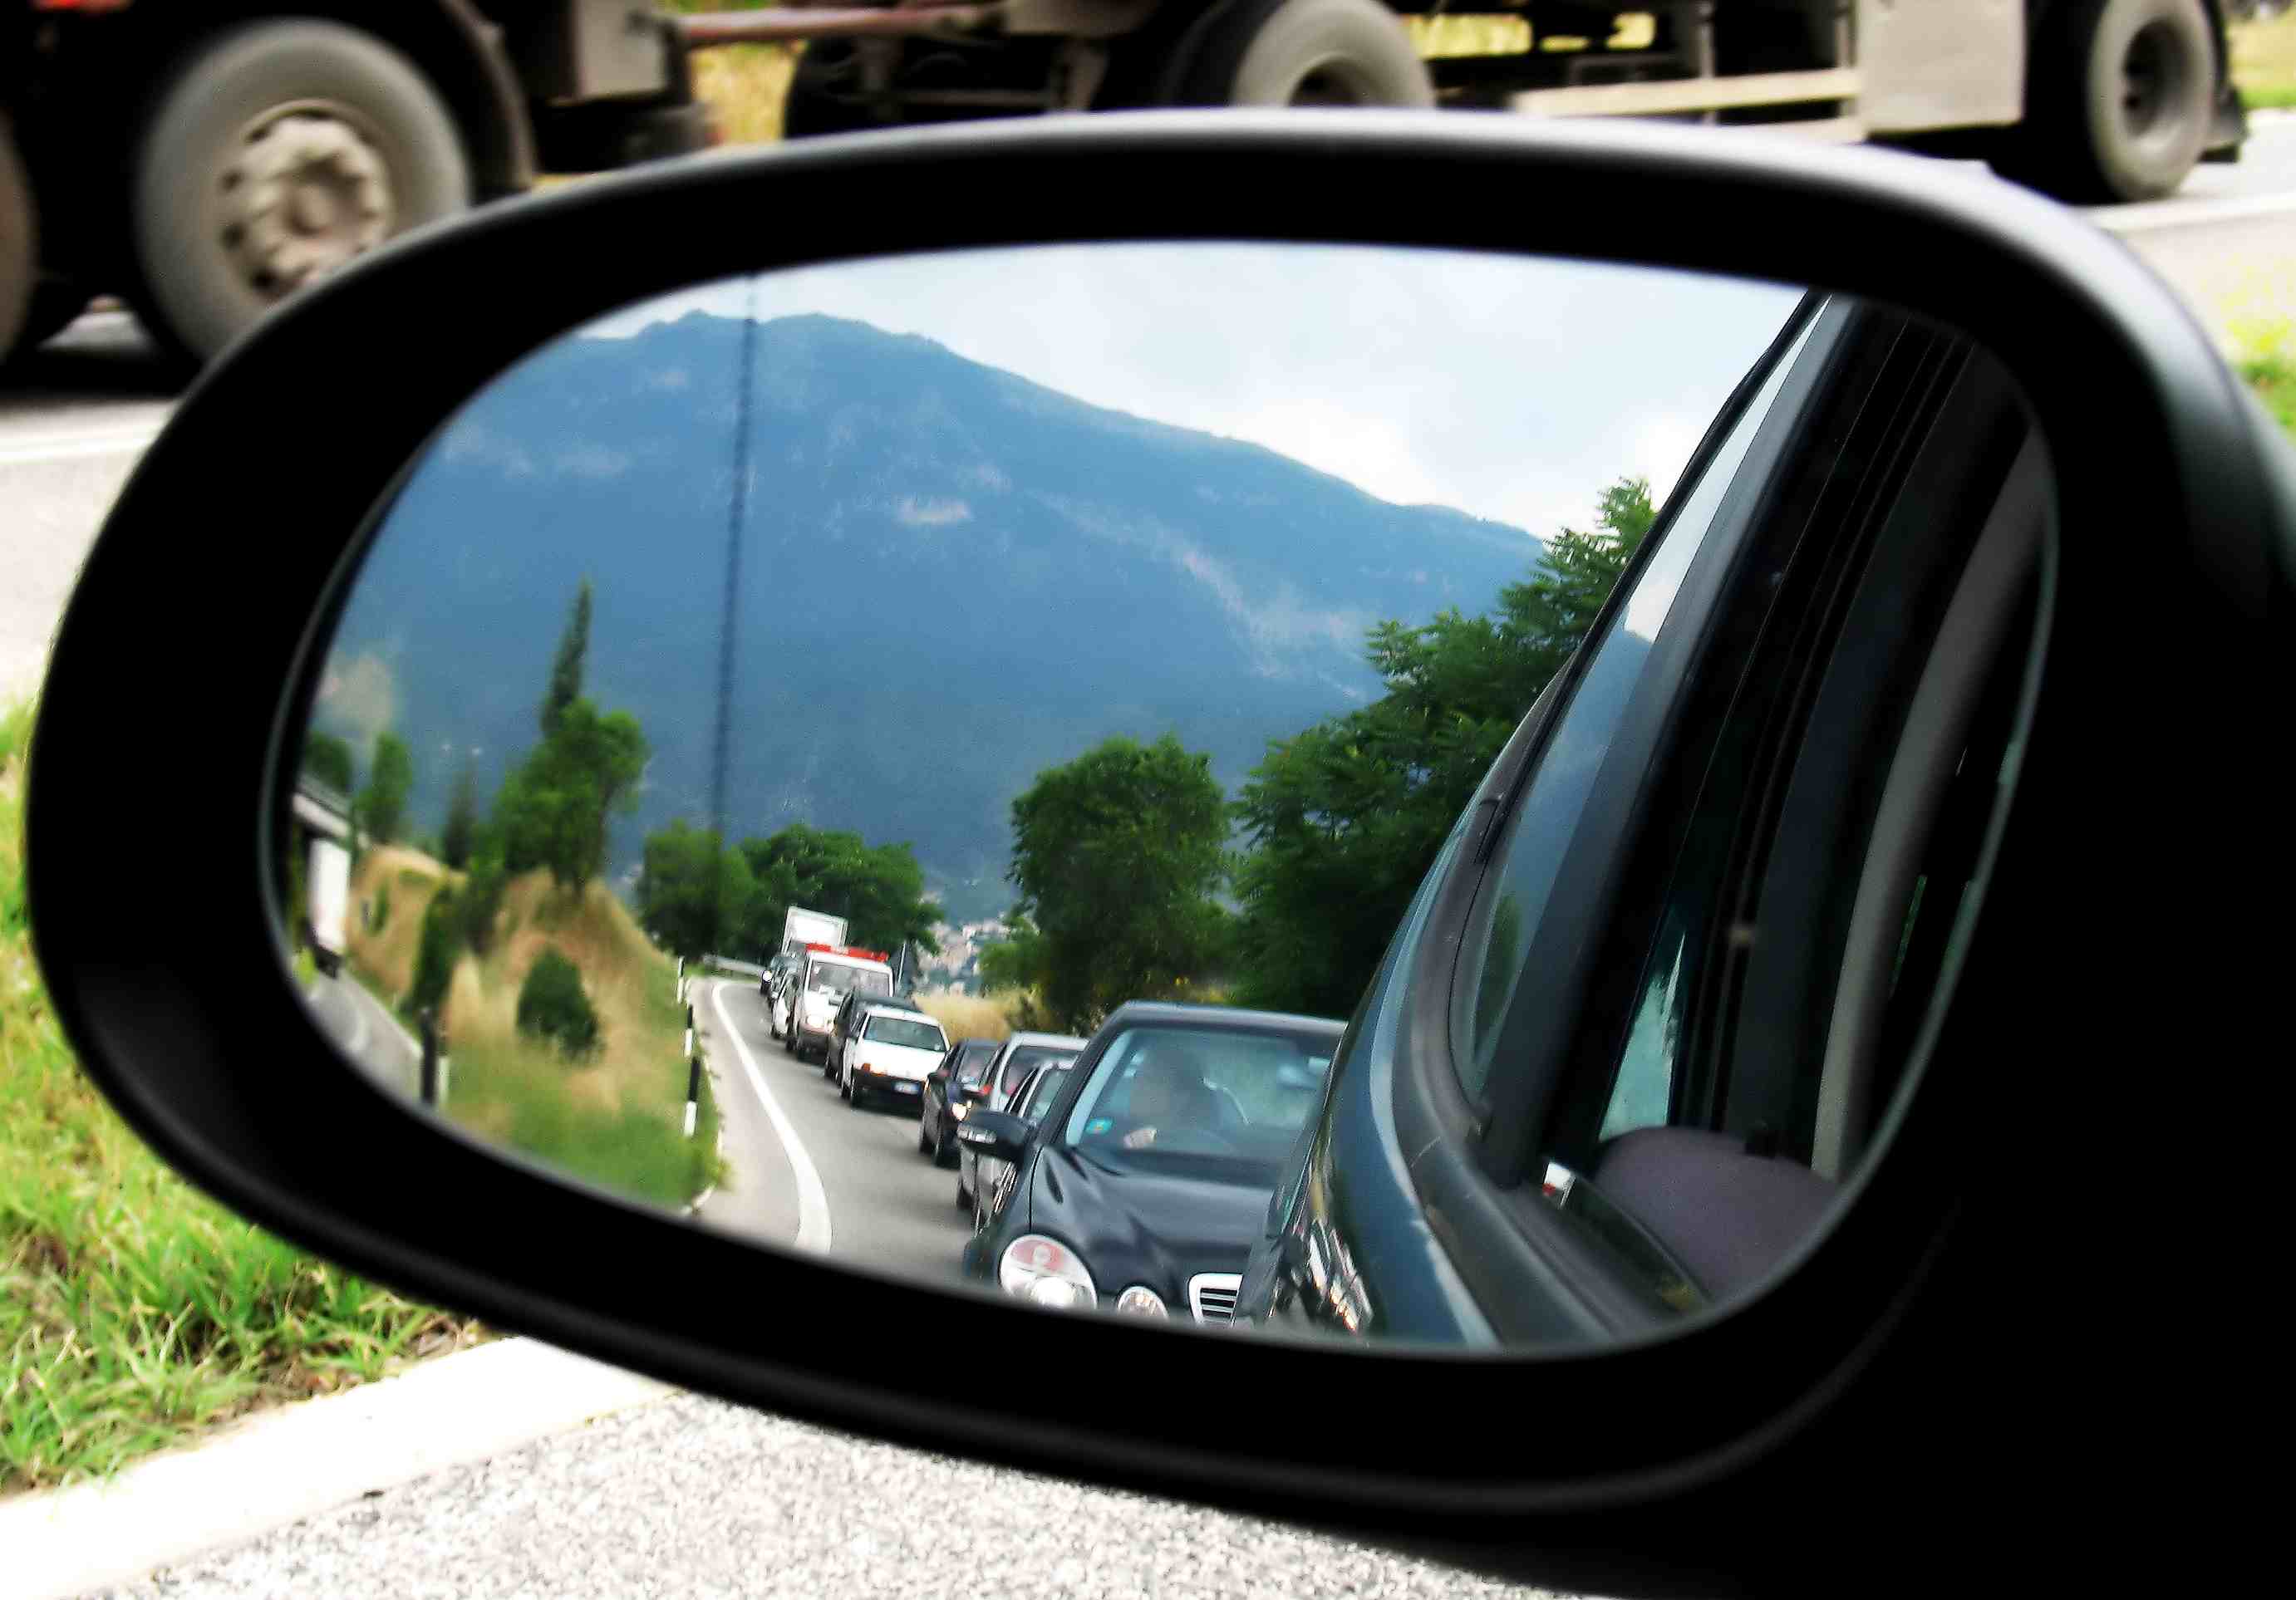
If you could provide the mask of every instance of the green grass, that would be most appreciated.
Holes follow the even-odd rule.
[[[311,1257],[242,1220],[194,1189],[152,1155],[86,1082],[63,1040],[30,952],[23,919],[20,781],[29,714],[20,707],[0,714],[0,1495],[103,1473],[258,1406],[319,1394],[383,1375],[399,1363],[484,1337],[475,1323],[414,1303]]]
[[[2234,78],[2245,105],[2252,110],[2296,107],[2296,11],[2269,21],[2237,26],[2230,29]]]
[[[644,970],[644,1027],[659,1047],[637,1073],[625,1065],[613,1087],[611,1104],[584,1097],[571,1086],[578,1069],[546,1044],[522,1034],[480,1027],[452,1041],[447,1114],[495,1140],[599,1186],[664,1207],[681,1208],[722,1176],[717,1153],[718,1113],[705,1071],[694,1138],[685,1137],[682,1120],[688,1071],[676,1053],[683,1039],[685,1009],[676,1003],[675,973],[656,962]]]
[[[2235,368],[2291,437],[2296,442],[2296,332],[2284,323],[2243,330],[2239,336],[2243,351]]]

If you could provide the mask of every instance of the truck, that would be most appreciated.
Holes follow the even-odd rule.
[[[346,925],[349,898],[351,856],[345,845],[334,838],[314,837],[309,845],[307,878],[306,939],[316,967],[331,979],[339,976],[347,945]]]
[[[401,231],[533,188],[541,175],[597,171],[701,149],[717,138],[709,110],[693,96],[686,41],[674,17],[637,0],[0,0],[0,361],[58,332],[101,293],[123,297],[162,347],[193,363],[212,356],[282,299]]]
[[[809,1052],[818,1050],[826,1065],[832,1024],[847,996],[856,993],[867,1000],[890,1000],[893,997],[892,972],[884,952],[820,943],[803,947],[801,965],[791,982],[790,1012],[783,1035],[784,1049],[801,1062]]]
[[[1178,105],[1436,106],[1536,115],[1660,118],[1831,142],[1874,141],[1939,155],[1985,159],[2006,175],[2073,202],[2138,201],[2173,193],[2199,159],[2236,160],[2248,130],[2229,73],[2226,0],[1645,0],[1631,6],[1565,0],[787,0],[781,6],[685,18],[689,44],[805,40],[783,106],[785,138],[942,119]]]
[[[849,926],[846,918],[793,906],[785,912],[784,926],[779,953],[798,957],[810,945],[838,947],[844,945]]]

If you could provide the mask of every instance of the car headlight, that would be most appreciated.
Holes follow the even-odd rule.
[[[1096,1288],[1087,1270],[1074,1253],[1058,1241],[1045,1236],[1030,1234],[1015,1238],[1004,1251],[998,1264],[998,1282],[1007,1293],[1053,1310],[1092,1309],[1097,1302]]]
[[[959,1100],[950,1104],[948,1109],[953,1120],[961,1122],[965,1119],[969,1110],[968,1103]]]
[[[1168,1314],[1165,1302],[1157,1293],[1144,1286],[1135,1285],[1126,1288],[1118,1297],[1114,1308],[1117,1312],[1160,1319],[1167,1318]]]

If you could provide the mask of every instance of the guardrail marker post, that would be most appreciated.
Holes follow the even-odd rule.
[[[418,1014],[421,1046],[419,1093],[422,1105],[435,1107],[438,1103],[439,1048],[435,1012],[426,1006]]]
[[[698,1102],[702,1066],[699,1054],[689,1054],[689,1079],[685,1116],[685,1136],[689,1139],[694,1137],[698,1114]]]

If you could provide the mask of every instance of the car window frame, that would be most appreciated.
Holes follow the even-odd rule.
[[[1456,1067],[1453,1044],[1454,991],[1478,899],[1495,878],[1503,833],[1588,664],[1582,650],[1533,705],[1468,809],[1467,829],[1393,978],[1390,1111],[1398,1146],[1415,1151],[1409,1172],[1423,1204],[1472,1247],[1451,1250],[1465,1290],[1504,1341],[1548,1345],[1641,1337],[1660,1327],[1647,1295],[1620,1281],[1604,1253],[1548,1218],[1524,1218],[1516,1201],[1527,1180],[1537,1186],[1513,1126],[1522,1108],[1495,1096],[1470,1102]],[[1795,472],[1822,449],[1804,420],[1833,417],[1869,343],[1862,319],[1872,308],[1811,290],[1718,413],[1652,528],[1588,633],[1601,638],[1741,423],[1755,429],[1669,607],[1626,714],[1669,701],[1697,649],[1747,536]],[[1583,932],[1599,913],[1601,883],[1585,860],[1566,862],[1549,894],[1547,916],[1534,931],[1526,955],[1557,939],[1565,914]],[[1615,786],[1653,735],[1645,725],[1630,734],[1616,732],[1596,787]],[[1608,816],[1604,856],[1614,859],[1634,818],[1621,811]],[[1548,982],[1583,985],[1583,951]],[[1783,380],[1760,416],[1748,414],[1774,376]],[[1539,984],[1518,985],[1513,1012],[1535,1002]],[[1604,802],[1591,796],[1587,811],[1602,812]]]

